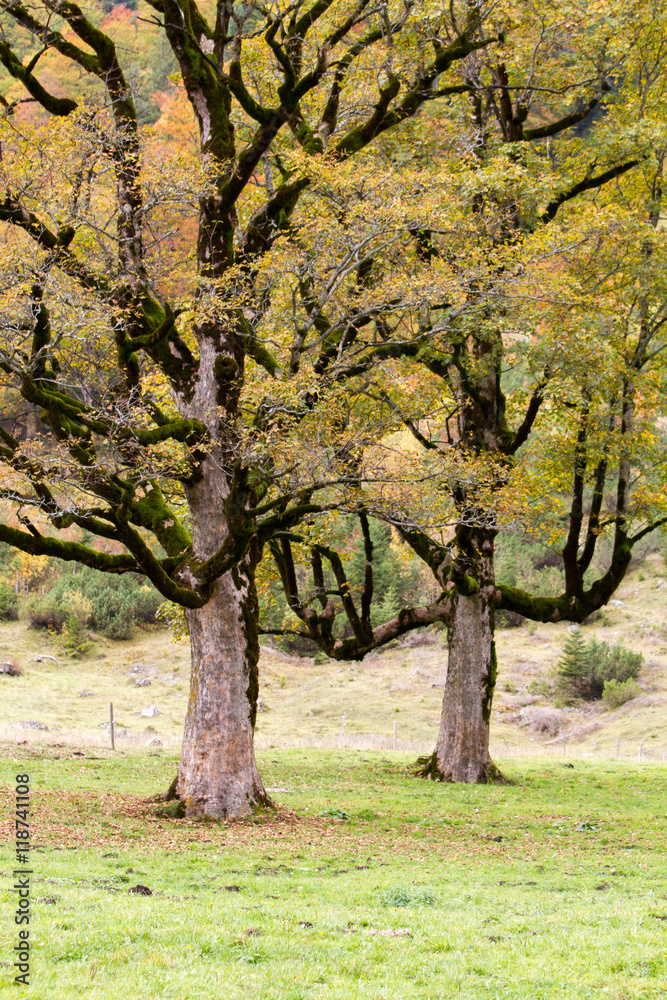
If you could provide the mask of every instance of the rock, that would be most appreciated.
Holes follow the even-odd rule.
[[[114,735],[117,737],[121,737],[126,736],[128,732],[127,728],[122,727],[115,723],[114,724]],[[107,729],[107,732],[110,728],[110,722],[99,723],[99,728]]]
[[[613,599],[608,602],[610,606],[615,607],[620,607],[624,608],[626,606],[623,601],[617,599]]]
[[[87,697],[94,696],[95,692],[88,690],[84,690],[80,692],[79,693],[78,697]]]
[[[582,630],[578,624],[572,624],[567,629],[568,633],[572,634],[576,634]]]
[[[445,674],[441,676],[436,678],[431,684],[431,688],[445,688],[446,686],[447,675]]]
[[[23,721],[15,722],[10,725],[15,728],[30,729],[44,731],[48,731],[48,727],[46,724],[36,721],[29,720],[31,721]]]
[[[160,714],[160,713],[156,706],[152,705],[141,709],[141,716],[147,718],[154,717]]]
[[[148,746],[159,747],[163,746],[163,745],[162,741],[156,738],[153,738],[148,744]]]
[[[138,678],[134,680],[134,685],[137,687],[143,687],[150,686],[151,682],[149,678]]]

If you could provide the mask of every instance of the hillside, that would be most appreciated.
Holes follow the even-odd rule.
[[[567,632],[567,624],[498,629],[499,671],[492,722],[492,750],[495,756],[542,753],[602,757],[615,756],[618,739],[620,756],[638,759],[640,743],[643,760],[662,760],[667,747],[667,567],[657,553],[627,577],[615,600],[585,632],[611,643],[619,641],[644,655],[640,696],[613,712],[593,703],[577,709],[555,708],[551,674]],[[18,662],[24,670],[23,677],[0,676],[5,708],[0,733],[1,740],[108,745],[109,702],[113,701],[118,732],[117,747],[141,745],[172,747],[179,742],[187,705],[189,652],[186,642],[173,643],[165,631],[142,631],[130,642],[98,641],[83,661],[69,659],[61,653],[58,637],[31,630],[23,621],[0,624],[0,658]],[[261,661],[261,702],[257,728],[257,746],[338,746],[344,714],[343,748],[392,749],[396,724],[397,750],[426,752],[435,740],[447,659],[443,632],[410,637],[417,644],[397,647],[368,657],[363,663],[317,663],[263,647]],[[34,662],[37,654],[55,655],[57,661]],[[26,727],[16,723],[38,723],[45,728]],[[141,715],[154,707],[156,715]]]

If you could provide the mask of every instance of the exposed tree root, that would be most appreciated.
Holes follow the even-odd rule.
[[[438,761],[437,753],[435,750],[432,754],[418,758],[413,772],[414,776],[441,782],[454,782],[451,774],[441,768]],[[510,780],[505,777],[490,758],[487,763],[481,771],[475,783],[480,784],[511,784]]]

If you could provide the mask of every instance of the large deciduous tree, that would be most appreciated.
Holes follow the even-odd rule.
[[[387,308],[353,361],[343,357],[338,371],[365,375],[364,394],[387,407],[387,428],[407,427],[438,487],[420,501],[413,484],[409,503],[394,495],[366,494],[367,509],[388,520],[431,569],[443,592],[430,609],[404,609],[396,619],[421,625],[440,618],[448,629],[449,667],[437,746],[422,768],[425,777],[480,783],[500,777],[489,755],[489,727],[496,670],[493,618],[498,607],[540,622],[582,621],[609,600],[627,572],[634,544],[665,521],[664,439],[659,418],[665,407],[665,238],[660,226],[665,150],[665,9],[652,4],[563,5],[554,3],[506,11],[504,46],[471,52],[463,65],[463,92],[432,105],[413,150],[422,166],[422,220],[409,227],[420,256],[433,267],[427,295],[411,325]],[[368,576],[356,607],[340,556],[319,542],[312,546],[311,586],[298,588],[289,536],[271,542],[290,606],[302,623],[301,630],[335,658],[361,657],[385,638],[382,628],[366,634],[360,626],[372,597],[372,546],[365,528]],[[495,579],[494,554],[497,531],[508,525],[527,527],[559,548],[564,584],[560,595],[530,594]],[[346,633],[334,630],[335,595],[349,626]],[[449,195],[429,201],[428,192],[435,179]],[[323,557],[335,582],[327,585],[321,569]]]
[[[293,3],[199,5],[192,0],[150,0],[138,23],[138,41],[156,31],[173,52],[199,132],[198,162],[184,162],[179,149],[157,149],[150,132],[140,127],[126,63],[132,59],[97,15],[68,0],[2,0],[0,61],[5,69],[2,129],[4,190],[0,218],[9,234],[3,259],[1,366],[6,380],[41,417],[42,433],[26,441],[2,428],[3,496],[18,506],[18,523],[0,525],[0,539],[33,555],[55,555],[113,573],[144,573],[169,600],[185,608],[192,650],[192,681],[176,792],[189,814],[233,819],[268,801],[253,755],[258,650],[255,568],[267,541],[332,503],[332,483],[357,489],[360,474],[322,380],[376,313],[372,307],[326,329],[305,272],[297,294],[306,317],[288,351],[272,329],[264,339],[261,326],[274,309],[274,287],[263,278],[263,259],[308,217],[309,161],[343,167],[391,130],[398,130],[437,95],[461,92],[466,57],[494,41],[484,22],[486,4],[452,4],[446,13],[426,3],[374,3],[370,0],[297,0]],[[273,444],[290,421],[298,423],[307,456],[280,461]],[[361,247],[337,272],[363,291],[370,264]],[[111,554],[70,536],[74,528],[105,540]],[[339,387],[353,369],[328,382]],[[258,387],[273,384],[267,400]]]

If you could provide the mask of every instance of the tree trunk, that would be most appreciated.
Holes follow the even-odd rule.
[[[469,783],[484,783],[504,780],[489,755],[489,727],[497,664],[494,637],[493,539],[487,537],[482,544],[481,572],[482,582],[479,593],[470,596],[454,593],[448,623],[448,644],[449,656],[439,736],[433,754],[424,761],[420,774],[435,780]]]
[[[271,805],[262,783],[255,760],[253,738],[258,691],[258,662],[257,601],[254,580],[254,568],[248,560],[216,581],[212,598],[203,608],[186,612],[190,634],[192,657],[192,675],[176,794],[183,804],[186,816],[206,816],[218,819],[235,819],[249,814],[259,807]]]

